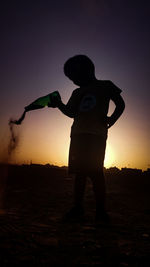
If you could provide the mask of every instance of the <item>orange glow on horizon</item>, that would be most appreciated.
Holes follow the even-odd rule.
[[[70,130],[72,123],[72,119],[68,118],[56,109],[46,109],[42,111],[31,112],[27,115],[25,120],[21,126],[16,126],[16,131],[19,135],[19,145],[10,161],[16,164],[30,164],[31,162],[37,164],[51,164],[59,166],[68,166],[68,158],[70,138]],[[143,139],[144,133],[140,131],[137,131],[135,136],[135,130],[136,124],[133,126],[122,117],[118,123],[109,130],[106,149],[104,165],[107,168],[116,166],[121,169],[122,167],[137,168],[144,170],[148,169],[150,163],[149,158],[148,139],[145,132],[145,137]],[[9,132],[4,138],[5,143],[7,143]],[[4,153],[2,151],[0,160],[2,161]]]

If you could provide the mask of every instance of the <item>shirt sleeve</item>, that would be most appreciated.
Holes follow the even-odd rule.
[[[73,114],[76,115],[77,109],[78,99],[76,91],[78,89],[74,90],[71,96],[66,105],[67,109]]]
[[[121,93],[123,91],[118,87],[111,81],[107,81],[107,84],[109,92],[110,98]]]

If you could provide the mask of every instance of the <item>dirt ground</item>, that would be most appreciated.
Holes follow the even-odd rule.
[[[139,175],[123,174],[106,173],[107,197],[106,207],[111,219],[111,225],[106,225],[103,223],[96,225],[94,221],[95,211],[95,201],[90,180],[88,180],[85,197],[85,219],[81,222],[67,223],[62,221],[63,214],[68,211],[72,204],[73,178],[69,177],[66,169],[32,165],[33,166],[5,166],[1,166],[1,198],[0,229],[0,266],[53,266],[57,265],[70,266],[82,265],[89,266],[142,266],[140,267],[150,266],[150,196],[149,192],[150,184],[150,176],[141,174]]]

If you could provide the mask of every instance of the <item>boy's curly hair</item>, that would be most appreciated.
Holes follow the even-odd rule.
[[[64,72],[67,77],[71,78],[75,73],[79,75],[79,76],[83,76],[87,75],[90,76],[94,76],[95,72],[95,67],[93,63],[90,58],[85,55],[77,55],[70,58],[65,62],[64,67]]]

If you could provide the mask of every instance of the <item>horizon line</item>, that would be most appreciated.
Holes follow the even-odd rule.
[[[0,165],[4,165],[19,166],[34,166],[32,165],[39,166],[47,166],[57,168],[61,168],[59,169],[65,168],[63,169],[67,168],[66,169],[69,167],[65,165],[59,166],[54,164],[46,163],[45,164],[39,163],[31,163],[33,162],[27,163],[14,163],[4,162],[0,162]],[[120,168],[116,166],[112,166],[108,168],[104,166],[104,168],[105,170],[116,169],[119,171],[128,170],[132,170],[144,172],[146,171],[150,171],[150,168],[145,169],[145,170],[139,168],[125,167],[127,166],[123,167]]]

